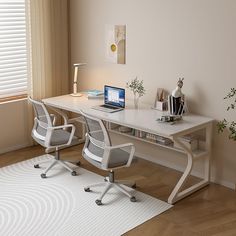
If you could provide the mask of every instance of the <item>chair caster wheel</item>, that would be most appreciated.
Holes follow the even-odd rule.
[[[41,178],[46,178],[47,177],[46,174],[42,173],[41,176]]]
[[[132,202],[136,202],[137,201],[135,197],[134,196],[130,198],[131,203]]]
[[[90,188],[84,188],[84,191],[87,192],[91,192]]]
[[[102,205],[102,204],[101,200],[98,200],[98,199],[94,202],[98,205]]]
[[[136,189],[137,185],[136,187],[136,183],[130,187],[132,187],[132,188]]]
[[[82,165],[81,164],[81,162],[79,161],[75,164],[78,166]]]
[[[72,176],[76,176],[77,175],[76,171],[72,171],[71,174]]]
[[[35,168],[40,168],[39,164],[35,164],[34,167]]]

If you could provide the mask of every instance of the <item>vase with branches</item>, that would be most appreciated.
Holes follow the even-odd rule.
[[[139,98],[143,96],[145,93],[145,89],[143,85],[143,80],[139,81],[137,77],[135,79],[131,80],[132,81],[126,83],[126,87],[130,89],[133,92],[134,96],[134,105],[135,109],[138,109],[139,102]]]
[[[230,133],[229,136],[229,139],[236,141],[236,121],[227,121],[225,118],[217,123],[218,132],[221,133],[222,133],[227,127]],[[223,98],[229,100],[230,100],[230,104],[228,105],[227,110],[228,111],[236,109],[236,90],[235,88],[231,88],[230,92]]]

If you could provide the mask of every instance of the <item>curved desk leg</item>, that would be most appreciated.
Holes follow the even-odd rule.
[[[197,183],[191,186],[186,189],[181,191],[182,188],[186,181],[190,175],[194,162],[194,156],[192,151],[186,146],[182,143],[180,137],[174,137],[173,140],[186,152],[187,156],[187,165],[184,172],[176,185],[173,190],[168,199],[168,203],[172,204],[180,200],[194,192],[208,185],[210,180],[210,166],[211,146],[211,138],[212,128],[211,124],[206,127],[206,154],[207,155],[201,156],[205,158],[204,161],[204,179]]]
[[[193,165],[193,155],[192,151],[187,148],[179,139],[180,138],[174,138],[173,140],[184,150],[187,152],[187,165],[185,170],[175,187],[172,192],[168,199],[168,203],[172,204],[181,199],[181,191],[180,193],[181,188],[182,188],[191,172]]]

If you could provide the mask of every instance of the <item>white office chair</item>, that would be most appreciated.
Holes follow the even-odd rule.
[[[77,171],[72,170],[69,166],[65,161],[60,160],[59,149],[61,149],[77,143],[78,143],[78,138],[74,137],[75,129],[74,125],[70,124],[66,124],[59,126],[55,126],[56,118],[54,114],[49,114],[44,104],[43,103],[32,99],[33,98],[28,98],[32,104],[34,109],[35,116],[34,121],[34,125],[31,133],[32,137],[37,143],[46,148],[46,153],[50,152],[55,149],[55,154],[54,158],[52,162],[45,171],[41,175],[42,178],[46,178],[47,173],[56,163],[61,165],[71,172],[72,175],[75,176]],[[36,168],[40,168],[39,164],[35,164],[34,167]]]
[[[113,187],[122,192],[128,196],[132,202],[136,202],[136,198],[129,193],[122,185],[123,184],[129,185],[135,188],[135,183],[130,183],[127,181],[114,181],[114,170],[120,168],[129,167],[132,161],[134,155],[135,149],[134,145],[132,143],[128,143],[120,145],[112,146],[108,132],[104,124],[101,120],[81,112],[85,119],[87,130],[85,141],[85,143],[82,154],[85,159],[93,165],[100,169],[109,171],[109,175],[104,182],[90,185],[85,187],[84,189],[86,192],[90,192],[90,188],[100,186],[105,186],[105,188],[97,200],[95,201],[97,205],[102,205],[102,200],[104,196],[108,191],[112,187]],[[129,152],[125,151],[127,148]]]

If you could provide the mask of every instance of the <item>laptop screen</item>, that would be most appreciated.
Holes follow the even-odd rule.
[[[114,87],[105,85],[104,88],[104,103],[107,104],[118,107],[124,108],[125,106],[125,89],[121,88]]]

